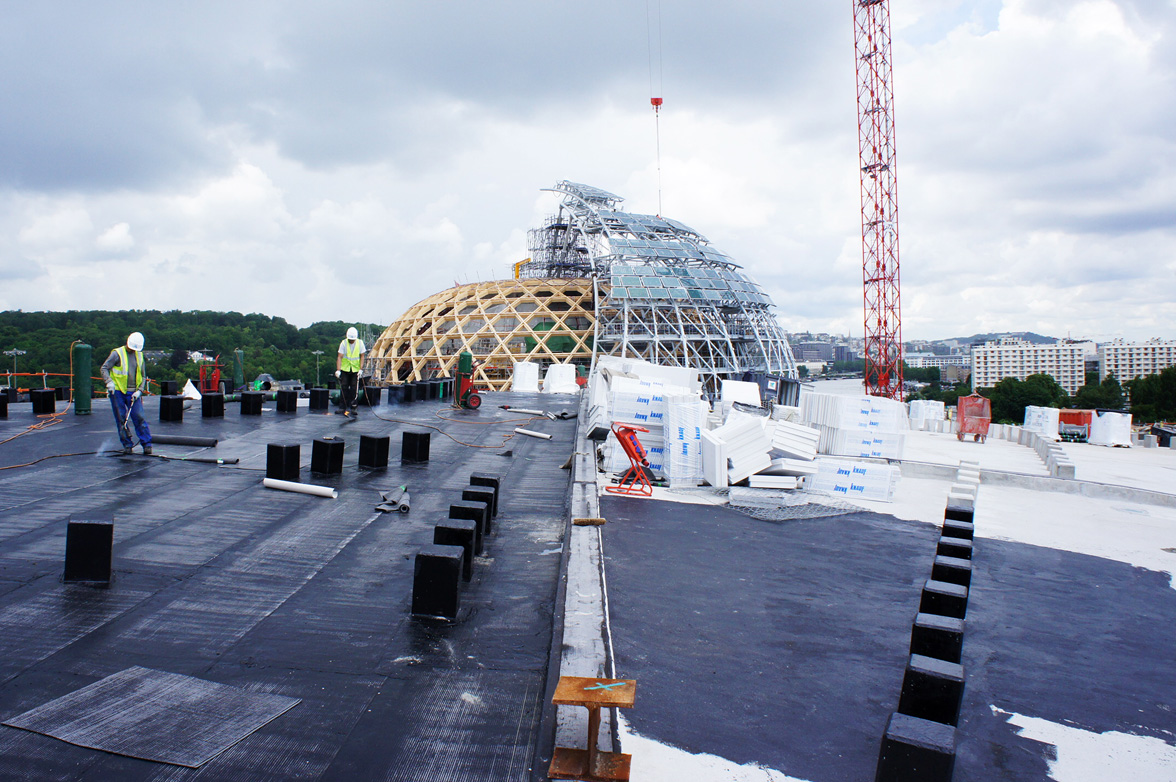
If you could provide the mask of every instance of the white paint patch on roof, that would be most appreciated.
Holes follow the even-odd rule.
[[[1010,541],[1105,558],[1168,574],[1171,587],[1176,587],[1176,508],[1132,502],[1115,498],[1103,498],[1036,490],[1022,487],[982,483],[978,493],[975,520],[977,537]],[[906,476],[901,479],[893,501],[889,503],[861,501],[855,503],[876,512],[937,525],[941,524],[950,481]]]
[[[1116,731],[1097,733],[1043,719],[1004,711],[992,705],[994,714],[1007,716],[1007,721],[1018,728],[1018,735],[1055,746],[1057,759],[1049,762],[1050,778],[1059,782],[1104,782],[1108,780],[1130,780],[1134,782],[1170,782],[1176,778],[1176,746],[1159,738],[1129,734]]]
[[[670,745],[661,743],[633,732],[623,714],[618,714],[618,728],[621,750],[632,755],[631,772],[632,779],[644,782],[681,782],[688,779],[692,782],[809,782],[757,764],[741,765],[721,757],[704,753],[694,754]]]

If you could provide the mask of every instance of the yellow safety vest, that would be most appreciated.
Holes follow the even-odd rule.
[[[119,359],[119,363],[111,368],[110,375],[116,389],[125,394],[128,390],[128,370],[129,364],[126,347],[122,346],[116,349]],[[144,374],[143,358],[142,353],[137,353],[135,388],[139,389],[142,385]]]
[[[360,368],[360,359],[359,340],[344,342],[345,350],[344,356],[341,362],[341,367],[342,371],[351,372],[359,372]]]

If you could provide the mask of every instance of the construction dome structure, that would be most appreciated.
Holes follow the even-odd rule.
[[[599,355],[630,356],[659,364],[697,368],[708,391],[716,392],[720,381],[753,372],[796,378],[796,365],[784,333],[772,311],[775,306],[764,290],[727,256],[715,249],[701,233],[673,219],[622,211],[622,197],[587,185],[561,181],[549,190],[563,196],[557,212],[529,233],[530,259],[515,266],[515,279],[458,285],[416,303],[378,338],[368,357],[374,380],[392,384],[452,375],[459,353],[469,350],[479,363],[474,380],[479,386],[495,390],[508,389],[515,362],[570,363],[589,368]]]

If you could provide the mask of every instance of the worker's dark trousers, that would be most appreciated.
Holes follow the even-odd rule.
[[[345,409],[355,410],[358,406],[357,396],[358,372],[353,372],[343,371],[340,376],[341,390],[341,398],[342,404]]]
[[[141,444],[148,447],[152,441],[150,430],[145,419],[141,400],[133,398],[132,394],[120,392],[116,389],[108,395],[113,409],[120,440],[124,447],[132,447],[133,443],[128,427],[124,428],[123,423],[127,420],[128,406],[131,410],[130,421]]]

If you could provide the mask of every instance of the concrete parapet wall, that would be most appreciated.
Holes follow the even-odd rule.
[[[1176,507],[1176,495],[1143,489],[1066,478],[1062,475],[1050,477],[1011,472],[983,469],[981,473],[981,484],[1003,485],[1088,496],[1094,498],[1120,499],[1164,507]],[[946,481],[950,484],[956,482],[958,467],[924,462],[902,461],[900,467],[902,476]],[[1066,470],[1064,464],[1058,468],[1062,473]]]

